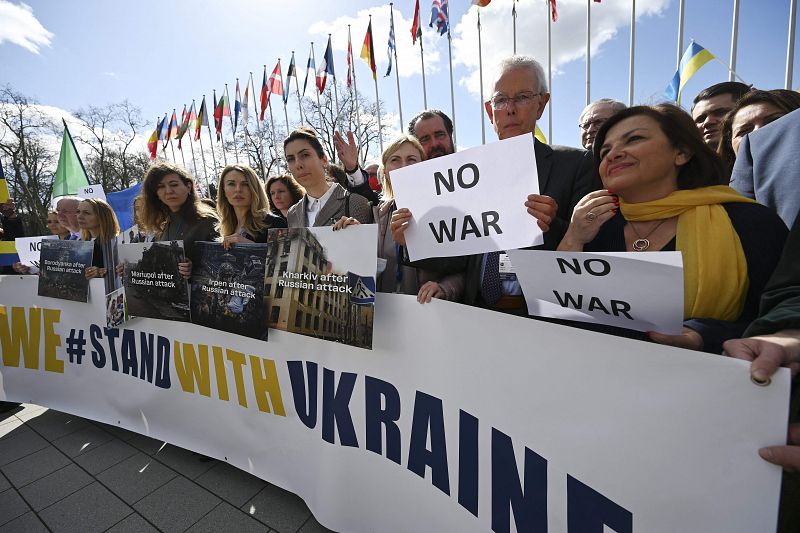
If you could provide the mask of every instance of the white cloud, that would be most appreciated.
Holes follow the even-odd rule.
[[[351,27],[353,55],[358,66],[356,72],[357,80],[369,80],[369,76],[364,76],[366,63],[360,56],[369,21],[369,15],[372,15],[372,27],[378,76],[384,76],[388,67],[387,45],[390,27],[390,8],[388,4],[359,11],[355,16],[342,16],[331,22],[318,22],[311,25],[308,32],[314,38],[316,63],[318,66],[325,51],[328,33],[332,34],[333,51],[346,54],[348,23]],[[412,25],[413,11],[408,14],[408,19],[395,5],[394,12],[395,41],[400,77],[407,77],[421,74],[421,66],[419,44],[413,45],[410,33]],[[439,71],[442,56],[438,47],[446,44],[446,40],[425,26],[423,30],[423,43],[426,74]],[[346,81],[347,65],[336,58],[337,79]],[[423,14],[423,24],[425,24],[425,15]]]
[[[551,25],[553,74],[557,75],[561,66],[571,61],[584,59],[586,49],[586,0],[557,0],[559,20]],[[483,64],[484,98],[488,97],[493,67],[503,58],[513,54],[513,31],[510,1],[496,0],[480,12],[482,29],[481,38]],[[543,2],[517,2],[516,32],[517,36],[517,53],[532,55],[547,69],[547,3]],[[453,37],[453,62],[465,66],[470,73],[458,81],[476,97],[480,88],[477,23],[477,9],[472,8],[452,27]],[[602,53],[603,45],[613,38],[620,29],[627,29],[630,23],[630,0],[605,0],[600,4],[592,4],[591,19],[592,31],[591,56]],[[641,0],[637,2],[636,13],[637,20],[642,17],[660,14],[667,6],[670,0]]]
[[[43,26],[34,15],[31,7],[23,3],[19,4],[14,4],[6,0],[0,0],[0,45],[7,41],[20,46],[37,55],[41,46],[49,46],[54,35]]]

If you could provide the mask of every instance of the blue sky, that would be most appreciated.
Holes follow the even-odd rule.
[[[389,6],[374,0],[357,0],[346,2],[225,0],[204,2],[143,0],[128,3],[91,0],[64,2],[40,0],[27,2],[32,16],[14,19],[24,7],[18,0],[0,0],[0,82],[36,98],[40,103],[67,110],[128,99],[141,107],[148,121],[203,96],[229,84],[232,99],[236,76],[243,81],[252,70],[258,90],[264,63],[270,72],[280,56],[285,70],[294,49],[302,84],[310,41],[314,41],[318,64],[330,30],[334,33],[335,64],[340,81],[346,76],[346,23],[352,23],[354,55],[359,54],[367,24],[367,15],[372,12],[381,97],[390,112],[398,111],[395,77],[385,78]],[[579,146],[578,116],[585,103],[585,0],[558,0],[559,20],[553,24],[553,143]],[[741,0],[737,68],[740,77],[762,89],[784,87],[789,0]],[[637,4],[635,102],[656,103],[675,70],[677,50],[678,0],[638,0]],[[591,96],[628,100],[628,72],[630,0],[606,0],[592,4]],[[451,0],[457,139],[461,148],[481,143],[481,109],[478,95],[475,8],[469,0]],[[733,0],[685,0],[685,47],[691,37],[727,63],[730,51]],[[411,48],[410,30],[414,0],[398,0],[394,5],[405,122],[423,107],[418,48]],[[495,0],[482,11],[484,72],[491,72],[491,63],[512,52],[511,0]],[[447,42],[424,26],[428,104],[451,113]],[[546,66],[546,8],[544,0],[519,0],[517,24],[517,51],[535,56]],[[726,67],[716,61],[707,64],[684,88],[684,104],[705,86],[727,79]],[[367,63],[356,57],[357,77],[361,93],[375,98]],[[793,87],[800,87],[800,52],[795,51]],[[298,121],[294,96],[289,101],[290,122]],[[429,15],[430,0],[420,2],[425,23]],[[487,141],[496,140],[490,124],[486,121]],[[547,111],[539,124],[547,134]],[[398,119],[391,125],[399,130]]]

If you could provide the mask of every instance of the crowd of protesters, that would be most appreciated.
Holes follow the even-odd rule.
[[[761,90],[736,82],[723,82],[701,91],[689,112],[670,104],[629,107],[608,98],[591,103],[579,116],[582,149],[548,145],[536,140],[534,146],[540,192],[518,199],[545,233],[544,245],[536,248],[550,250],[623,252],[680,251],[683,257],[685,290],[684,327],[682,335],[645,334],[604,327],[601,331],[679,347],[752,360],[752,379],[763,382],[781,366],[800,367],[800,105],[800,94],[787,90]],[[388,144],[378,163],[359,166],[359,149],[351,133],[335,135],[336,154],[327,154],[313,130],[302,128],[291,132],[283,143],[289,174],[270,177],[264,184],[248,165],[227,165],[218,178],[215,208],[204,202],[190,173],[168,162],[157,162],[147,171],[134,211],[135,228],[125,231],[135,240],[183,241],[187,258],[177,266],[184,277],[191,278],[196,241],[220,241],[227,247],[246,242],[266,242],[269,228],[324,226],[345,231],[348,225],[377,223],[378,291],[416,295],[421,304],[439,298],[511,314],[526,315],[521,287],[513,275],[498,276],[498,253],[409,262],[403,235],[414,214],[395,204],[390,174],[396,169],[455,152],[452,120],[441,111],[428,108],[411,119],[407,132]],[[512,56],[498,64],[486,110],[499,140],[533,132],[551,97],[541,65],[529,56]],[[121,232],[113,211],[105,201],[62,197],[48,216],[48,230],[61,239],[106,242]],[[799,471],[800,426],[792,425],[789,445],[762,449],[763,459]],[[24,235],[12,201],[2,206],[3,240]],[[86,269],[86,278],[106,276],[111,267],[96,250],[94,263]],[[31,273],[30,268],[16,264],[16,273]],[[342,166],[331,163],[336,155]]]

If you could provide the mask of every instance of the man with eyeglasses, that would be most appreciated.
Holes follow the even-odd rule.
[[[586,106],[580,115],[579,122],[579,127],[581,131],[581,142],[584,148],[591,152],[594,139],[598,131],[603,124],[616,113],[626,108],[625,104],[619,101],[608,98],[602,98]]]
[[[540,193],[520,199],[545,233],[544,249],[555,250],[566,230],[575,204],[584,196],[597,188],[595,183],[592,156],[584,150],[564,147],[551,147],[534,139]],[[499,64],[491,98],[484,106],[500,140],[520,135],[532,135],[550,97],[541,65],[535,59],[525,56],[511,56]],[[465,272],[464,303],[513,314],[527,315],[522,293],[511,266],[504,254],[493,253],[454,258],[436,258],[415,262],[414,265],[444,273]],[[392,233],[396,243],[404,244],[403,230],[412,216],[407,210],[399,209],[392,216]],[[418,125],[413,132],[420,139],[420,130]],[[491,291],[486,288],[490,284],[494,287]]]
[[[60,224],[70,231],[70,235],[66,240],[80,240],[80,229],[77,221],[78,211],[78,206],[80,202],[80,198],[68,196],[60,198],[56,204],[56,210]]]

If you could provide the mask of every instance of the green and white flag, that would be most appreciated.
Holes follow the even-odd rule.
[[[64,120],[64,131],[59,159],[53,183],[53,187],[52,198],[77,194],[81,187],[91,184],[89,180],[84,167],[68,129],[66,122]]]

